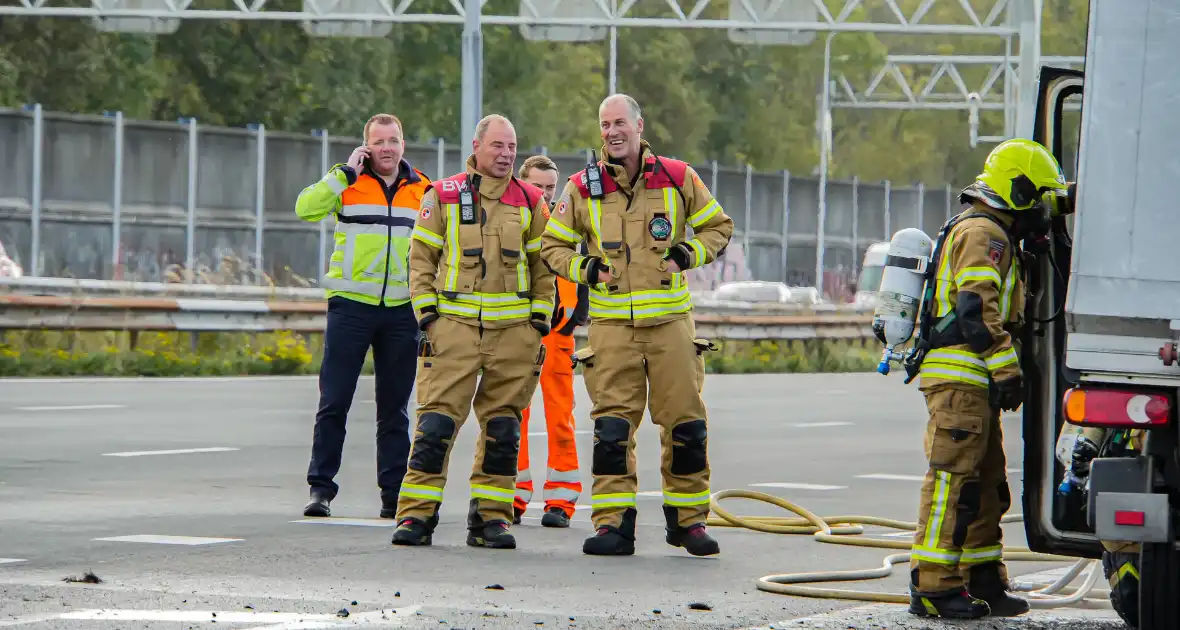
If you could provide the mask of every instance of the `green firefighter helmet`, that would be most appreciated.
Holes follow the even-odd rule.
[[[994,202],[1001,201],[1005,209],[1016,211],[1027,210],[1036,205],[1047,192],[1067,193],[1067,183],[1057,159],[1043,145],[1031,140],[1018,138],[1005,141],[993,149],[986,159],[983,170],[976,178],[991,205],[1000,205]]]

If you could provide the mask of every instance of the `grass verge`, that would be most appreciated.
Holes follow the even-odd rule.
[[[267,333],[196,333],[154,332],[150,333],[34,330],[4,332],[0,340],[0,377],[29,376],[187,376],[268,375],[317,374],[322,356],[322,335],[301,335],[289,332]],[[718,350],[705,354],[707,373],[801,373],[873,371],[881,351],[876,341],[818,340],[799,341],[747,340],[715,340]],[[372,374],[371,354],[364,366],[365,374]]]

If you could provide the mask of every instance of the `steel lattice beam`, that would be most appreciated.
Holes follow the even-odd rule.
[[[773,18],[785,5],[784,0],[769,0],[760,11],[747,0],[736,0],[753,19],[713,19],[701,17],[709,6],[723,4],[720,0],[650,0],[642,8],[663,10],[657,15],[637,15],[638,0],[620,0],[614,12],[609,0],[559,0],[594,3],[601,15],[578,17],[558,17],[551,0],[540,10],[534,0],[522,0],[515,14],[482,12],[482,24],[506,26],[569,26],[580,27],[728,29],[756,31],[819,31],[994,36],[1016,35],[1017,31],[1000,19],[1009,0],[994,0],[986,15],[974,10],[966,0],[926,0],[909,16],[892,0],[811,0],[818,18],[811,21],[782,21]],[[166,20],[200,19],[314,22],[432,23],[463,25],[466,18],[462,0],[451,0],[445,12],[416,12],[416,0],[367,0],[345,3],[341,0],[305,0],[302,12],[274,9],[267,0],[235,0],[231,8],[213,8],[201,0],[90,0],[89,6],[72,6],[60,0],[0,0],[0,15],[87,18],[132,18]],[[940,2],[950,2],[962,9],[957,23],[937,23],[926,20],[932,7]],[[854,11],[864,5],[887,7],[890,19],[873,22],[852,21]],[[796,6],[805,6],[808,0],[794,0]],[[371,10],[360,10],[358,6],[372,6]],[[760,15],[773,16],[768,19],[756,19]],[[341,4],[348,4],[348,10],[341,10]]]
[[[836,75],[831,107],[859,109],[962,110],[972,109],[971,96],[977,96],[979,110],[1005,110],[1003,73],[1006,65],[1013,86],[1019,82],[1019,65],[1017,57],[1010,57],[1006,64],[1004,56],[964,55],[889,55],[865,89],[857,90],[843,74]],[[968,84],[958,66],[988,66],[987,76],[978,84]],[[1084,64],[1085,57],[1040,57],[1043,64],[1059,67],[1074,67]],[[914,73],[905,71],[926,66],[926,71],[921,72],[922,78],[910,78]]]

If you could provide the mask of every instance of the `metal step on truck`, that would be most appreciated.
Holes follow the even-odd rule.
[[[1180,194],[1180,4],[1175,0],[1090,0],[1084,72],[1046,67],[1041,69],[1033,138],[1052,150],[1077,185],[1075,213],[1055,219],[1049,252],[1038,255],[1029,270],[1029,286],[1035,294],[1025,321],[1034,322],[1023,338],[1022,364],[1027,390],[1023,409],[1024,522],[1029,547],[1035,551],[1102,559],[1115,609],[1129,626],[1142,630],[1180,629],[1180,556],[1175,525],[1180,504],[1180,433],[1177,418],[1177,393],[1180,389]]]

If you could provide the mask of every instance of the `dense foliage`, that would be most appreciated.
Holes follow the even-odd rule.
[[[314,38],[295,23],[194,20],[183,23],[176,34],[157,37],[97,32],[87,20],[2,17],[0,21],[0,107],[39,101],[50,110],[90,113],[121,109],[130,117],[170,120],[189,115],[211,124],[241,126],[251,122],[301,132],[324,126],[339,134],[358,136],[362,122],[374,111],[393,111],[405,119],[409,139],[458,138],[460,101],[460,27],[451,25],[399,24],[383,39]],[[644,107],[649,137],[662,152],[693,160],[715,158],[729,164],[747,162],[759,170],[789,169],[796,174],[812,173],[818,163],[816,111],[822,81],[824,33],[806,47],[753,47],[730,43],[725,30],[621,29],[618,40],[618,88],[634,95]],[[544,144],[557,151],[597,146],[596,105],[607,92],[608,43],[575,44],[525,41],[515,28],[484,27],[485,112],[502,112],[517,121],[523,148]],[[969,149],[966,112],[840,109],[834,112],[835,146],[831,170],[834,177],[958,183],[974,174],[988,146]],[[844,33],[833,39],[833,73],[841,72],[863,90],[886,53],[1004,54],[1003,39],[992,37],[900,36]],[[1087,2],[1044,0],[1043,55],[1080,55],[1084,51]],[[966,24],[959,0],[939,0],[924,21]],[[892,10],[881,0],[866,0],[851,18],[885,17]],[[449,0],[416,0],[412,11],[444,11]],[[485,12],[517,12],[516,0],[490,0]],[[999,116],[986,115],[979,133],[990,136],[1002,128]],[[987,66],[962,72],[967,85],[981,86]],[[729,3],[714,1],[705,17],[725,18]],[[968,0],[980,15],[988,14],[996,0]],[[643,0],[634,11],[658,11],[664,0]],[[897,0],[904,13],[912,15],[921,0]],[[272,0],[277,7],[298,11],[300,0]],[[231,6],[231,0],[206,0],[201,7]],[[834,14],[844,5],[844,0],[826,0]]]

